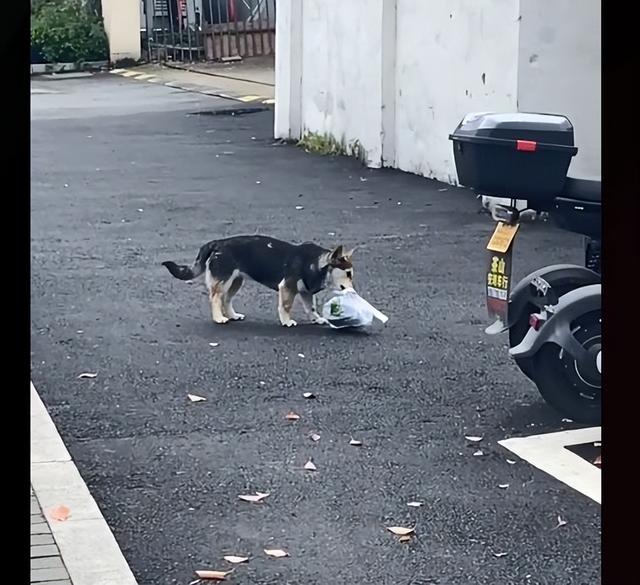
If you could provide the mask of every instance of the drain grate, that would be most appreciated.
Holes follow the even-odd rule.
[[[565,446],[566,449],[597,467],[601,468],[601,448],[600,443],[595,444],[591,442],[587,443],[574,445],[569,445]]]
[[[228,108],[223,108],[212,110],[207,110],[186,114],[189,116],[238,116],[258,113],[269,110],[269,108],[265,106],[249,106],[251,107]]]

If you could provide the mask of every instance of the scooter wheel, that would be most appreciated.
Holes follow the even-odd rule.
[[[545,344],[533,358],[533,374],[532,378],[544,400],[563,415],[577,422],[589,424],[601,424],[601,397],[602,391],[600,367],[601,337],[601,311],[595,311],[581,316],[572,324],[572,334],[593,357],[594,362],[588,371],[581,371],[581,367],[567,351],[552,343]]]
[[[524,309],[515,323],[509,328],[509,342],[510,348],[514,348],[522,342],[530,327],[529,322],[529,318],[531,314],[539,310],[536,306],[530,303]],[[525,375],[531,380],[535,382],[534,377],[534,360],[531,358],[515,358],[516,364]],[[559,285],[550,280],[550,283],[559,297],[583,285],[574,283]]]

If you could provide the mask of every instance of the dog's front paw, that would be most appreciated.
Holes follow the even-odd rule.
[[[240,313],[235,313],[233,317],[231,317],[232,320],[237,321],[241,321],[245,319],[245,315]]]
[[[328,324],[328,320],[323,317],[319,316],[312,319],[312,323],[320,325],[324,325]]]
[[[229,322],[229,319],[225,317],[220,317],[222,318],[215,319],[214,322],[218,324],[225,324]]]
[[[283,321],[281,322],[283,326],[288,327],[292,327],[297,326],[297,322],[296,321],[292,319],[287,319],[289,320]]]

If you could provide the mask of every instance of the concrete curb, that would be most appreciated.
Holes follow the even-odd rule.
[[[136,580],[101,512],[78,471],[55,426],[35,388],[31,382],[31,485],[44,513],[73,585],[138,585]],[[61,505],[67,506],[71,512],[68,520],[61,522],[52,520],[47,516],[50,510]]]
[[[162,65],[170,69],[184,70],[189,72],[212,76],[213,77],[224,78],[242,82],[250,83],[270,87],[275,87],[275,84],[266,83],[240,77],[228,75],[220,73],[216,73],[190,67],[189,65],[178,64],[174,63],[170,64],[166,62],[162,64]]]
[[[161,84],[170,88],[192,93],[197,93],[211,97],[215,97],[245,104],[254,103],[259,103],[272,106],[275,102],[274,98],[268,98],[264,96],[253,95],[233,94],[217,89],[211,89],[199,85],[177,81],[163,81],[151,73],[138,72],[134,69],[122,68],[118,68],[109,70],[109,73],[134,80]]]
[[[91,62],[71,63],[58,63],[36,64],[31,64],[31,75],[36,75],[56,73],[84,72],[87,71],[98,71],[107,68],[109,65],[109,61],[95,61]]]

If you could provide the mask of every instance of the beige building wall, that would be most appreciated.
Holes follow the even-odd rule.
[[[139,60],[141,56],[140,25],[140,0],[102,0],[102,10],[106,32],[109,40],[111,62],[116,62],[125,59]]]

